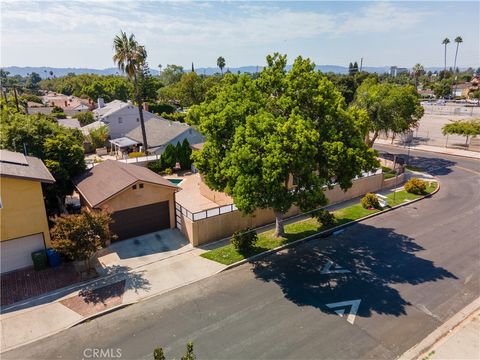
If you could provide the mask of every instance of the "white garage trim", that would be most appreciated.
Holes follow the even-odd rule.
[[[0,273],[8,272],[26,267],[33,266],[31,255],[32,252],[45,249],[45,245],[43,233],[35,234],[10,240],[0,242]]]

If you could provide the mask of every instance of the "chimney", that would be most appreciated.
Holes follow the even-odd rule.
[[[149,108],[148,103],[144,102],[143,105],[144,112],[145,111],[149,111]]]
[[[98,108],[102,108],[106,106],[105,105],[103,98],[101,98],[99,97],[97,101],[98,107]]]

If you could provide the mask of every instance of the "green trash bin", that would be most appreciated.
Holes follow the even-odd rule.
[[[45,250],[42,250],[34,252],[31,255],[33,262],[35,271],[36,270],[42,270],[47,268],[48,267],[48,263],[47,256]]]

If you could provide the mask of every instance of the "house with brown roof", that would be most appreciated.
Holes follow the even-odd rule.
[[[75,185],[80,197],[81,204],[89,210],[106,210],[111,213],[113,221],[111,229],[120,239],[124,239],[169,228],[175,228],[175,193],[178,187],[154,172],[144,167],[112,160],[108,160],[95,166],[74,180]]]
[[[50,240],[48,223],[42,188],[42,184],[50,184],[56,181],[41,160],[37,158],[6,150],[0,150],[0,263],[0,273],[8,272],[33,265],[31,253],[39,250],[43,250],[50,245]]]

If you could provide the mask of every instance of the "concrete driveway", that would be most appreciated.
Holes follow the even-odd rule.
[[[178,229],[168,229],[128,239],[115,242],[102,252],[98,259],[99,263],[96,270],[103,273],[107,267],[118,266],[134,268],[148,264],[190,251],[194,248]]]

